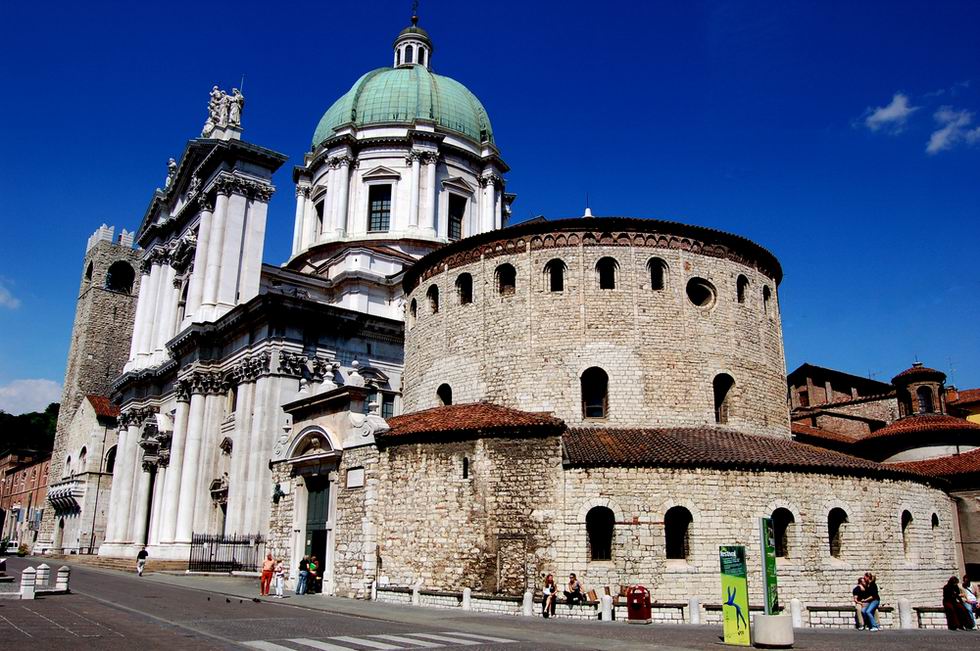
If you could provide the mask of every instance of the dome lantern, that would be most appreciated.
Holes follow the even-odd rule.
[[[408,67],[414,65],[419,65],[431,70],[431,57],[433,49],[431,39],[426,31],[418,26],[418,15],[413,15],[411,19],[411,25],[402,30],[396,38],[393,45],[394,51],[394,60],[393,67]]]

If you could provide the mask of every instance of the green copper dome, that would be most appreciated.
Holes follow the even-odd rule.
[[[314,149],[323,142],[333,136],[336,128],[349,123],[362,127],[367,125],[388,123],[411,124],[417,119],[434,121],[438,127],[458,133],[477,143],[493,142],[492,130],[488,116],[482,104],[466,87],[451,78],[435,74],[422,65],[412,65],[393,68],[380,68],[363,75],[348,92],[336,101],[321,118],[314,135],[312,145]]]

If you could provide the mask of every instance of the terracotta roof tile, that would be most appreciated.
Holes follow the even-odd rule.
[[[924,366],[917,362],[911,367],[897,374],[892,380],[892,384],[904,384],[913,379],[936,379],[943,382],[947,376],[941,371]]]
[[[805,412],[805,411],[829,407],[878,401],[893,399],[897,393],[893,390],[888,392],[871,395],[861,396],[855,397],[849,396],[837,399],[829,402],[817,403],[806,406],[795,407],[793,411]]]
[[[391,429],[378,436],[387,440],[401,438],[439,436],[453,434],[507,435],[517,430],[524,434],[559,434],[564,428],[563,421],[548,414],[527,412],[488,403],[470,403],[437,407],[391,418],[387,421]]]
[[[959,431],[980,436],[980,424],[973,423],[964,419],[937,413],[924,413],[913,415],[898,419],[882,428],[862,437],[862,441],[875,440],[898,435],[913,434],[926,434],[932,432],[944,432]]]
[[[862,476],[876,476],[921,481],[921,476],[901,468],[881,464],[823,448],[777,437],[745,434],[728,430],[704,428],[637,429],[570,428],[563,437],[566,461],[569,465],[584,467],[609,465],[630,466],[703,467],[725,468],[795,470]]]
[[[949,477],[966,474],[980,473],[980,449],[975,449],[964,453],[936,458],[917,461],[901,462],[889,464],[926,475],[938,477]]]
[[[792,433],[797,436],[814,438],[848,444],[852,444],[859,440],[854,437],[845,434],[803,424],[794,422],[791,426]]]
[[[957,390],[957,399],[947,401],[947,405],[952,406],[963,406],[980,402],[980,388],[975,389]]]
[[[87,395],[86,397],[94,409],[97,416],[105,418],[118,418],[120,412],[118,407],[110,402],[109,397],[97,395]]]

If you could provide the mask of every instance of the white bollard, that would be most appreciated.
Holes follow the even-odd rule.
[[[42,563],[37,567],[36,582],[37,589],[47,588],[49,583],[50,575],[50,567],[46,564]]]
[[[377,580],[371,582],[370,591],[370,601],[377,601]]]
[[[688,623],[694,625],[701,625],[701,619],[700,602],[698,598],[694,597],[689,599],[688,604]]]
[[[522,605],[522,616],[533,616],[533,608],[534,604],[533,599],[533,592],[529,590],[524,593]]]
[[[600,599],[601,607],[601,620],[604,622],[613,622],[613,600],[611,595],[602,595]]]
[[[804,626],[803,621],[803,607],[801,601],[796,598],[790,599],[790,608],[792,620],[792,624],[794,628],[801,628]]]
[[[29,567],[21,572],[21,598],[31,600],[35,599],[36,589],[36,577],[37,571],[33,568]]]
[[[58,569],[56,577],[56,584],[55,588],[59,591],[69,592],[69,586],[70,568],[66,566],[63,566]]]
[[[418,583],[412,587],[411,600],[412,605],[418,606],[421,605],[420,594],[420,589]]]
[[[899,598],[897,603],[899,616],[899,627],[903,629],[910,629],[916,627],[913,621],[913,611],[910,600],[906,598]]]
[[[462,590],[462,600],[461,605],[463,610],[471,610],[471,588],[467,587]]]

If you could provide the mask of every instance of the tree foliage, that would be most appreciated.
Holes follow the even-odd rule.
[[[59,409],[59,403],[52,403],[42,412],[34,412],[17,415],[13,415],[0,410],[0,453],[16,449],[35,450],[42,452],[51,452],[53,445]]]

